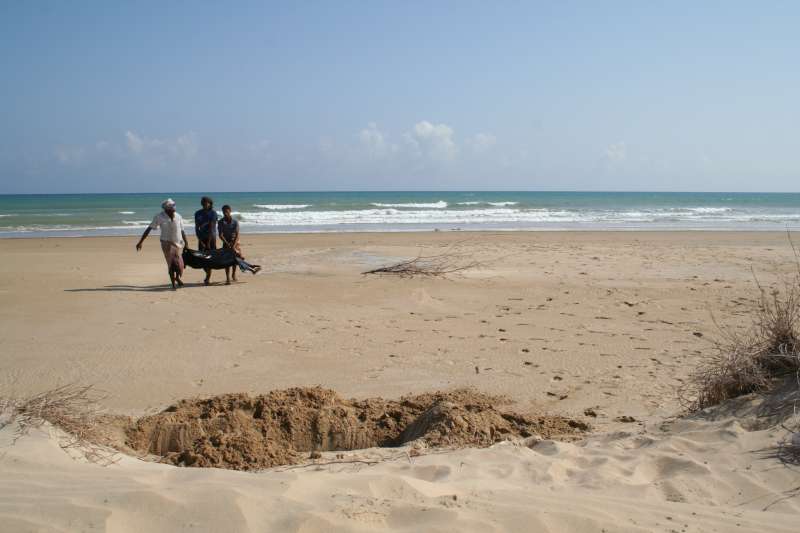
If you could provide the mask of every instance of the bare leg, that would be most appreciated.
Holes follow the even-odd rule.
[[[211,273],[211,269],[205,269],[206,275],[204,282],[205,285],[209,285],[210,283]]]
[[[226,281],[226,285],[228,285],[231,283],[231,279],[230,275],[231,267],[225,267]],[[235,270],[234,272],[234,277],[235,275]]]
[[[179,288],[184,286],[182,279],[183,269],[181,264],[172,262],[171,268],[174,273],[174,278],[176,283]]]
[[[174,269],[172,265],[170,265],[169,268],[169,275],[172,288],[174,290],[177,288],[176,283],[176,278]]]

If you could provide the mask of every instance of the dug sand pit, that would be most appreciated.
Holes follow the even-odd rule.
[[[499,410],[506,400],[467,389],[410,396],[395,400],[376,398],[363,400],[343,399],[331,390],[315,387],[280,390],[253,397],[246,394],[231,394],[196,400],[183,400],[160,413],[138,419],[127,430],[127,445],[139,452],[159,456],[165,462],[180,466],[213,467],[241,470],[251,470],[296,463],[315,451],[342,451],[376,447],[395,447],[420,439],[431,447],[487,446],[503,440],[539,435],[546,438],[579,432],[582,424],[560,417],[530,417]]]

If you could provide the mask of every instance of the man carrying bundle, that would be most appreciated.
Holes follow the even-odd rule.
[[[152,230],[160,228],[160,239],[162,251],[166,260],[171,284],[173,289],[184,285],[181,279],[184,268],[182,252],[187,240],[181,215],[176,212],[176,204],[171,198],[162,202],[162,212],[156,215],[151,223],[144,232],[136,246],[136,250],[140,251],[144,241]]]
[[[254,274],[261,270],[260,265],[251,265],[244,260],[239,243],[239,224],[237,220],[232,217],[232,211],[230,205],[224,205],[222,209],[223,217],[218,223],[218,234],[223,244],[223,248],[233,252],[237,260],[238,265],[243,271],[248,270]],[[226,284],[230,284],[231,278],[231,271],[233,282],[237,281],[236,274],[236,268],[232,266],[225,268],[226,276]]]
[[[201,209],[195,212],[194,216],[195,220],[195,233],[198,240],[198,250],[202,252],[209,252],[216,249],[216,229],[218,217],[217,213],[213,209],[213,200],[207,196],[201,198]],[[205,269],[206,275],[204,281],[205,285],[210,285],[211,269]]]

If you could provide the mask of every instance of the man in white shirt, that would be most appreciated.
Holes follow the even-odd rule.
[[[173,290],[184,285],[181,279],[184,268],[182,253],[184,246],[188,242],[184,229],[183,218],[175,211],[176,203],[170,198],[161,203],[163,211],[155,216],[151,224],[147,227],[136,246],[137,251],[141,250],[144,241],[153,229],[160,229],[160,238],[162,250],[167,263],[170,280]]]

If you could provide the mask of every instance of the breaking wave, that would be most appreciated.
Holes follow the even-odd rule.
[[[253,206],[258,208],[270,210],[282,210],[303,209],[307,208],[311,206],[310,204],[254,204]]]
[[[404,209],[443,209],[447,208],[449,204],[445,200],[432,203],[398,203],[394,204],[390,203],[371,203],[372,206],[377,207],[399,208]]]

